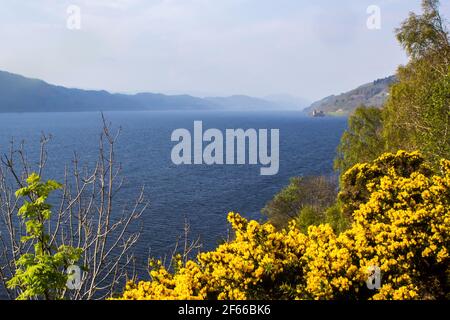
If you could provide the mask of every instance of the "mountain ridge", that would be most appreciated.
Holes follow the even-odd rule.
[[[236,95],[225,97],[211,97],[201,98],[185,94],[179,95],[169,95],[158,93],[143,92],[135,94],[112,93],[105,90],[88,90],[66,87],[47,83],[43,80],[31,78],[0,70],[0,113],[15,112],[65,112],[88,111],[130,111],[163,110],[253,110],[286,109],[284,105],[263,99],[242,95]]]
[[[324,98],[313,103],[307,108],[303,109],[305,113],[311,114],[315,111],[319,112],[321,111],[326,114],[349,114],[359,106],[361,105],[379,107],[379,108],[383,106],[389,94],[389,89],[391,85],[397,81],[396,76],[389,76],[389,77],[378,79],[372,82],[361,85],[356,88],[338,95],[331,95]]]

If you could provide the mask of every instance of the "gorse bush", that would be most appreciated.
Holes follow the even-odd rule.
[[[234,213],[229,214],[228,219],[235,233],[234,240],[220,245],[216,250],[199,254],[196,259],[184,263],[180,260],[174,272],[170,272],[159,262],[152,266],[151,281],[129,282],[121,299],[435,299],[448,297],[449,291],[448,281],[450,233],[450,161],[442,160],[440,174],[432,174],[426,167],[424,159],[417,153],[398,152],[397,154],[385,154],[374,162],[354,166],[343,177],[349,186],[356,185],[365,187],[364,193],[346,192],[340,196],[349,206],[356,208],[352,213],[353,223],[349,229],[337,235],[328,224],[309,227],[307,233],[302,233],[292,221],[287,228],[277,231],[273,225],[249,221]],[[377,290],[369,290],[366,285],[369,267],[378,266],[381,271],[381,287]]]
[[[421,173],[429,177],[432,173],[431,168],[426,164],[425,160],[418,152],[408,153],[400,151],[396,154],[386,153],[373,161],[373,162],[357,164],[352,169],[347,171],[341,178],[341,190],[338,196],[342,207],[345,212],[350,215],[364,203],[368,202],[372,193],[371,185],[379,185],[385,176],[393,175],[405,178],[410,177],[413,172]]]

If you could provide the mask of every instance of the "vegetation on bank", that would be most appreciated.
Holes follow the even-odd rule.
[[[313,103],[303,111],[312,116],[314,110],[322,111],[327,116],[347,116],[353,112],[359,105],[368,105],[381,108],[385,102],[388,96],[389,88],[397,80],[395,76],[391,76],[386,78],[376,80],[370,83],[365,84],[347,92],[336,95],[331,95]]]
[[[399,68],[397,75],[398,82],[391,87],[388,101],[383,109],[360,107],[349,119],[349,127],[342,137],[334,164],[340,178],[312,177],[296,177],[268,203],[262,211],[268,218],[267,224],[247,220],[238,214],[230,212],[228,219],[234,232],[233,237],[210,252],[202,252],[190,259],[188,255],[174,255],[169,267],[159,259],[151,259],[149,281],[142,281],[132,278],[120,294],[113,290],[118,282],[124,283],[124,268],[132,261],[127,258],[129,250],[137,240],[138,234],[130,234],[128,227],[146,209],[146,203],[140,194],[133,210],[118,221],[112,221],[112,199],[119,189],[115,184],[114,147],[115,136],[105,127],[101,142],[99,161],[94,173],[82,175],[75,167],[75,183],[61,185],[53,181],[42,182],[39,174],[29,175],[25,185],[21,179],[28,170],[21,175],[16,174],[11,158],[6,158],[6,166],[20,185],[16,201],[9,188],[4,186],[4,172],[0,170],[1,211],[11,236],[5,243],[0,233],[0,278],[8,287],[13,297],[25,299],[83,299],[113,297],[120,299],[429,299],[450,299],[450,47],[446,21],[440,15],[437,0],[423,0],[423,15],[412,14],[397,31],[397,37],[410,57],[410,63]],[[69,277],[66,272],[68,264],[84,263],[87,271],[79,289],[70,294],[64,287]],[[51,192],[64,188],[60,209],[56,213],[57,226],[52,225],[51,208],[46,201]],[[374,267],[380,268],[381,276],[380,288],[370,289],[366,282]],[[19,202],[23,205],[18,211],[19,225],[26,230],[15,231],[13,213]],[[109,144],[110,152],[103,150],[104,141]],[[94,190],[92,194],[86,195],[88,189]]]
[[[284,229],[278,230],[270,223],[261,224],[255,221],[249,221],[234,213],[229,214],[228,219],[235,233],[235,239],[220,245],[215,251],[200,253],[196,259],[182,263],[180,259],[173,273],[167,270],[160,261],[152,265],[151,281],[130,282],[120,299],[433,299],[448,298],[449,290],[448,274],[449,270],[450,218],[450,160],[441,160],[441,173],[434,175],[420,154],[400,151],[396,154],[384,154],[373,162],[356,165],[343,176],[344,189],[339,195],[345,208],[352,210],[352,223],[349,229],[339,234],[333,231],[329,224],[310,226],[305,234],[299,230],[294,220]],[[382,282],[379,290],[368,290],[366,283],[370,266],[379,266],[382,273]]]
[[[399,67],[397,74],[398,81],[391,87],[389,97],[384,107],[380,110],[372,108],[359,107],[349,119],[349,128],[342,137],[334,167],[342,173],[357,163],[375,159],[381,152],[394,152],[399,149],[410,151],[418,150],[437,168],[440,158],[450,159],[450,45],[448,23],[441,15],[439,11],[439,0],[422,0],[423,14],[419,15],[412,13],[401,25],[396,31],[397,38],[410,58],[408,65]]]
[[[446,21],[440,14],[438,0],[422,0],[423,15],[411,14],[396,31],[397,38],[410,57],[409,63],[399,68],[396,76],[397,82],[391,86],[387,102],[382,109],[362,106],[350,116],[348,129],[342,137],[335,161],[335,168],[340,175],[339,187],[325,177],[308,177],[296,178],[267,204],[263,212],[270,220],[265,224],[249,221],[233,213],[228,216],[235,233],[235,239],[220,246],[214,251],[199,254],[196,259],[181,263],[173,271],[166,269],[159,261],[151,272],[152,281],[130,282],[120,299],[445,299],[449,299],[450,201],[450,160],[450,44]],[[378,266],[381,270],[382,280],[380,290],[367,290],[368,267]]]

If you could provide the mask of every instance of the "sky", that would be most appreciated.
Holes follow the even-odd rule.
[[[365,83],[394,74],[398,65],[407,63],[407,57],[395,39],[394,30],[410,11],[420,12],[420,0],[318,0],[312,1],[292,0],[46,0],[0,0],[0,70],[16,73],[29,77],[42,79],[53,84],[86,89],[103,89],[113,92],[133,93],[140,92],[157,92],[169,94],[185,93],[200,96],[218,96],[241,94],[261,97],[277,94],[287,94],[313,101],[332,94],[338,94]],[[372,15],[366,11],[371,4],[380,8],[380,29],[369,29],[366,22]],[[450,18],[450,1],[442,1],[442,13]],[[79,19],[74,11],[67,11],[75,5],[80,11]],[[74,28],[73,20],[80,21],[79,28]]]

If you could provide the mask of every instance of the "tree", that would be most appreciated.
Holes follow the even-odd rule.
[[[356,163],[369,161],[374,159],[382,153],[384,149],[384,143],[382,133],[383,123],[382,112],[379,108],[361,106],[349,117],[348,124],[348,128],[344,133],[341,138],[334,164],[335,169],[339,171],[343,174]]]
[[[414,13],[410,13],[409,17],[396,30],[397,39],[406,51],[409,56],[414,60],[420,60],[432,56],[443,60],[448,66],[450,54],[450,47],[449,36],[445,18],[442,17],[439,11],[440,0],[422,0],[422,5],[423,15],[418,15]]]
[[[317,213],[316,218],[310,218],[319,223],[323,221],[321,216],[326,209],[334,204],[338,189],[337,182],[333,177],[313,176],[308,177],[297,177],[291,178],[289,185],[276,194],[272,200],[268,202],[266,206],[262,209],[262,213],[266,215],[272,224],[280,228],[286,226],[289,221],[299,216],[302,209],[309,210],[308,213],[311,213],[311,210]]]
[[[392,151],[400,149],[409,150],[419,150],[433,162],[437,165],[440,158],[450,158],[450,50],[449,35],[446,20],[439,14],[439,1],[433,0],[426,0],[422,2],[423,12],[422,16],[411,13],[409,17],[396,31],[398,40],[405,49],[410,58],[409,64],[399,67],[397,75],[399,81],[391,88],[390,95],[383,112],[384,127],[383,132],[387,145],[387,150]]]
[[[18,212],[19,217],[25,222],[27,236],[22,237],[21,242],[34,246],[34,253],[25,253],[16,261],[17,267],[15,275],[7,282],[10,289],[18,288],[21,292],[17,299],[35,299],[44,298],[48,300],[63,299],[68,277],[66,271],[68,267],[75,263],[81,258],[82,250],[71,246],[64,246],[56,247],[52,245],[50,236],[46,230],[46,224],[51,218],[51,206],[46,201],[51,192],[63,187],[55,181],[51,180],[44,183],[36,173],[32,173],[26,180],[28,185],[18,190],[15,195],[19,198],[28,198]]]
[[[301,232],[307,233],[309,226],[317,226],[322,224],[326,224],[330,225],[336,234],[338,234],[346,230],[350,227],[351,220],[350,217],[352,215],[345,215],[340,204],[336,202],[336,204],[326,208],[321,207],[305,206],[298,212],[296,217],[292,220],[295,221],[296,226]]]

